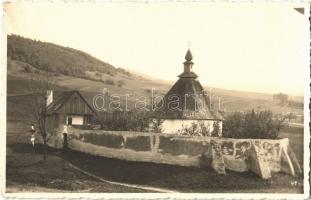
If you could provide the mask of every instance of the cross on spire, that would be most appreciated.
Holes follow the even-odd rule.
[[[192,48],[191,47],[191,43],[192,42],[188,41],[188,49]]]

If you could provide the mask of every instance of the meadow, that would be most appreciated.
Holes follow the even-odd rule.
[[[27,94],[23,95],[14,95],[8,96],[7,125],[7,191],[16,192],[29,191],[36,192],[41,191],[68,192],[148,192],[148,190],[137,189],[121,186],[117,186],[101,182],[78,171],[71,167],[70,163],[86,171],[106,180],[168,189],[186,192],[271,192],[300,193],[304,191],[302,185],[303,177],[293,177],[282,173],[274,174],[271,180],[266,181],[261,179],[250,173],[238,173],[227,171],[227,174],[223,176],[218,175],[211,170],[138,162],[130,162],[114,159],[92,156],[74,151],[63,152],[49,149],[48,159],[46,163],[42,162],[41,145],[42,142],[40,136],[37,136],[35,153],[33,153],[30,143],[30,132],[28,131],[32,122],[29,107],[32,95]],[[280,137],[288,137],[291,145],[301,165],[303,166],[303,127],[297,128],[289,127],[282,130]]]
[[[132,162],[115,159],[92,156],[71,150],[64,152],[49,148],[47,162],[42,162],[42,147],[39,135],[37,138],[37,143],[34,153],[30,141],[30,132],[28,131],[28,124],[23,121],[17,121],[9,120],[7,128],[7,163],[6,167],[7,183],[7,192],[35,192],[42,191],[65,192],[151,192],[146,190],[108,184],[88,176],[73,168],[71,164],[83,170],[106,180],[111,181],[166,189],[184,192],[257,192],[303,193],[303,176],[298,176],[294,177],[286,174],[280,173],[273,174],[272,179],[268,180],[262,180],[251,172],[241,173],[232,172],[227,170],[226,175],[219,175],[209,169],[205,169],[139,162]],[[291,145],[301,165],[303,164],[303,128],[288,128],[283,130],[280,136],[285,137],[289,137]]]
[[[237,173],[228,171],[226,175],[220,176],[210,170],[204,169],[136,162],[129,162],[101,157],[96,157],[73,151],[64,152],[50,149],[47,162],[42,162],[41,145],[41,137],[37,136],[35,153],[33,153],[30,143],[30,124],[33,123],[30,105],[34,94],[29,93],[29,74],[22,71],[19,64],[14,63],[15,68],[9,68],[7,80],[7,160],[6,171],[8,192],[36,192],[41,191],[64,192],[151,192],[147,190],[108,184],[88,176],[73,168],[70,163],[86,171],[106,180],[168,189],[186,192],[266,192],[303,193],[303,176],[293,177],[282,173],[274,174],[271,180],[263,180],[250,173]],[[92,97],[104,88],[108,88],[110,92],[116,94],[133,93],[137,95],[148,95],[152,87],[159,88],[159,93],[164,94],[171,86],[167,83],[158,83],[151,81],[133,79],[121,87],[96,81],[61,75],[54,77],[55,81],[56,95],[63,90],[79,89],[84,97],[91,103]],[[223,104],[227,111],[236,111],[254,108],[269,109],[280,114],[292,110],[273,102],[271,95],[267,94],[240,92],[215,89],[215,93],[222,97],[223,101],[228,103]],[[303,166],[303,127],[298,128],[284,128],[279,137],[289,137],[291,145],[301,165]],[[296,113],[303,113],[302,109],[295,109]],[[136,100],[134,96],[130,98],[130,102]]]

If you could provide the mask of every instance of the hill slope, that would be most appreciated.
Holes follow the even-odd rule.
[[[53,79],[59,88],[70,89],[76,89],[84,93],[91,99],[96,94],[107,88],[110,94],[124,96],[129,94],[129,99],[132,103],[141,96],[150,97],[152,88],[155,88],[157,94],[165,94],[172,85],[168,82],[164,82],[156,79],[115,67],[107,63],[101,61],[83,52],[69,48],[49,43],[35,41],[18,36],[12,35],[8,37],[8,86],[7,91],[8,95],[27,94],[27,81],[33,76],[33,72],[42,74]],[[272,100],[272,94],[227,90],[216,88],[212,89],[212,103],[218,107],[218,96],[221,102],[220,107],[228,112],[252,109],[270,109],[274,112],[279,113],[294,112],[298,114],[303,114],[303,108],[292,108],[285,106],[280,106],[277,102]],[[297,97],[296,100],[302,102],[301,97]],[[206,86],[207,92],[211,91]]]
[[[112,75],[112,76],[118,73],[121,73],[130,76],[130,73],[123,69],[114,67],[108,63],[101,61],[94,57],[86,53],[74,49],[53,44],[29,39],[14,35],[9,35],[7,39],[7,50],[8,56],[12,59],[24,62],[29,64],[38,69],[56,73],[59,74],[75,76],[80,77],[84,77],[86,71],[96,71],[107,74]]]

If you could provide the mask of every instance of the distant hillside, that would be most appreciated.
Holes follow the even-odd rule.
[[[23,97],[21,95],[29,94],[28,81],[32,78],[34,74],[40,74],[49,78],[53,79],[57,87],[63,90],[72,89],[81,91],[89,100],[96,94],[102,92],[104,88],[108,89],[109,94],[119,95],[124,99],[128,94],[129,105],[136,101],[136,99],[142,96],[150,97],[153,88],[156,94],[163,95],[169,90],[174,83],[172,82],[164,81],[149,77],[134,71],[121,69],[99,60],[83,52],[69,48],[49,43],[31,40],[15,35],[10,35],[8,39],[7,80],[7,94],[13,98]],[[282,113],[293,112],[299,115],[303,115],[303,97],[298,97],[290,96],[287,98],[295,104],[280,105],[279,101],[275,100],[272,94],[239,91],[216,88],[205,87],[206,91],[211,93],[211,99],[212,103],[215,107],[228,112],[240,111],[252,109],[269,109],[276,113]]]
[[[64,47],[50,43],[32,40],[20,36],[14,35],[9,35],[7,39],[7,51],[8,55],[11,59],[24,62],[29,64],[38,69],[55,73],[59,74],[68,75],[76,77],[86,77],[86,71],[91,71],[104,73],[112,76],[119,73],[130,76],[129,72],[121,68],[117,68],[108,63],[102,61],[88,54],[81,51],[66,47]]]

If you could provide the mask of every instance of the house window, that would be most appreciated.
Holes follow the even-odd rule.
[[[67,123],[68,125],[72,125],[72,117],[67,117]]]
[[[87,125],[91,124],[91,116],[84,116],[84,124]]]

